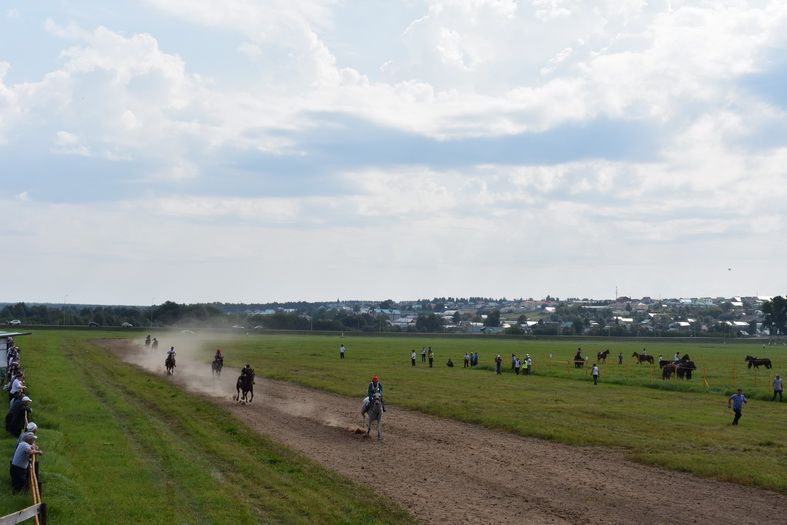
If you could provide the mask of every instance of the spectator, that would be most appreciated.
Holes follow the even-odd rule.
[[[432,368],[433,366],[434,353],[433,352],[431,348],[432,347],[428,347],[428,354],[429,368]]]
[[[516,375],[519,375],[520,373],[521,362],[520,362],[519,358],[515,356],[514,359],[514,370]]]
[[[622,352],[619,352],[618,359],[618,363],[620,366],[623,362],[623,356]]]
[[[515,367],[516,359],[517,359],[515,354],[512,353],[511,360],[511,365],[512,371]]]
[[[344,344],[341,344],[340,347],[339,351],[340,355],[340,359],[344,359],[345,357],[345,355],[346,349]]]
[[[470,366],[470,362],[471,358],[469,354],[469,353],[466,352],[464,355],[464,363],[463,367],[466,368],[467,368]]]
[[[531,355],[527,354],[525,359],[526,363],[526,367],[525,369],[526,375],[528,375],[532,374],[532,369],[533,365],[532,364],[532,360]]]
[[[522,371],[524,375],[529,375],[529,367],[527,359],[527,357],[526,357],[522,359],[521,365]]]
[[[18,443],[20,443],[25,440],[26,435],[31,433],[36,435],[38,426],[33,422],[29,422],[26,427],[24,431],[20,434],[19,438]]]
[[[13,492],[18,492],[27,488],[28,482],[28,470],[31,458],[35,455],[39,455],[43,453],[35,445],[37,438],[34,433],[28,433],[23,441],[18,444],[12,458],[10,466],[10,474]]]
[[[422,363],[426,363],[426,353],[427,355],[426,347],[422,347],[421,354],[421,361]]]
[[[501,373],[502,357],[498,353],[495,359],[496,373],[498,375],[502,374]]]
[[[594,363],[592,371],[593,380],[595,385],[599,384],[598,383],[599,373],[599,369],[597,363]]]
[[[416,351],[413,349],[410,356],[411,360],[411,364],[413,368],[414,367],[416,366]]]
[[[773,392],[772,401],[774,401],[778,395],[780,403],[782,401],[783,389],[783,380],[777,374],[773,381]]]
[[[9,402],[11,402],[15,399],[19,399],[23,396],[25,388],[24,381],[24,374],[20,372],[16,376],[12,381],[11,386],[9,390]]]
[[[478,352],[475,352],[472,354],[471,361],[472,366],[477,366],[478,364]]]
[[[454,365],[451,359],[449,358],[447,362],[447,367],[454,367]]]
[[[742,409],[743,405],[747,403],[747,400],[743,393],[741,389],[738,389],[736,394],[733,394],[728,400],[728,408],[732,408],[735,414],[732,425],[738,425],[738,422],[742,415]]]
[[[15,437],[19,437],[22,431],[25,427],[25,416],[31,412],[30,407],[31,399],[25,395],[21,400],[17,400],[7,414],[5,421],[6,430]]]

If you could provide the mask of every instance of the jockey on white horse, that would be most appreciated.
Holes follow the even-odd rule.
[[[371,400],[375,394],[375,393],[379,393],[384,413],[386,411],[384,403],[382,396],[383,392],[383,385],[379,382],[379,378],[376,374],[372,379],[372,382],[369,383],[367,391],[367,397],[363,401],[361,413],[363,415],[365,415],[368,409]]]

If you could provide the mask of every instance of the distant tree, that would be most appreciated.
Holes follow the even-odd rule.
[[[389,299],[386,300],[380,303],[379,307],[382,309],[392,309],[395,305],[396,304],[393,300]]]
[[[416,322],[416,330],[423,332],[432,332],[439,331],[442,327],[442,319],[436,315],[432,313],[428,314],[422,314],[417,317]]]
[[[765,302],[762,309],[765,314],[764,325],[770,328],[771,335],[785,334],[785,325],[787,322],[787,300],[781,296],[776,296],[770,301]]]
[[[488,314],[486,319],[484,322],[484,326],[489,327],[498,327],[500,324],[500,310],[494,309]]]
[[[521,325],[522,325],[526,324],[527,320],[527,316],[523,314],[521,314],[517,319],[517,323]]]
[[[461,320],[461,316],[459,312],[460,311],[455,311],[452,317],[452,321],[455,323],[459,323]]]

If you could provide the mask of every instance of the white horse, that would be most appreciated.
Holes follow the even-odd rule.
[[[367,424],[367,431],[366,435],[369,436],[371,431],[372,422],[376,420],[377,424],[377,439],[382,441],[381,430],[381,423],[383,411],[382,406],[382,400],[379,392],[374,394],[374,395],[369,402],[367,409],[366,407],[365,415],[368,419]]]

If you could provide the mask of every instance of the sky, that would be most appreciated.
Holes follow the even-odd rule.
[[[439,296],[552,297],[681,297],[786,294],[787,282],[787,2],[780,0],[647,1],[643,0],[223,0],[53,0],[46,2],[0,1],[0,198],[3,202],[0,300],[142,305],[162,302],[415,299]]]

